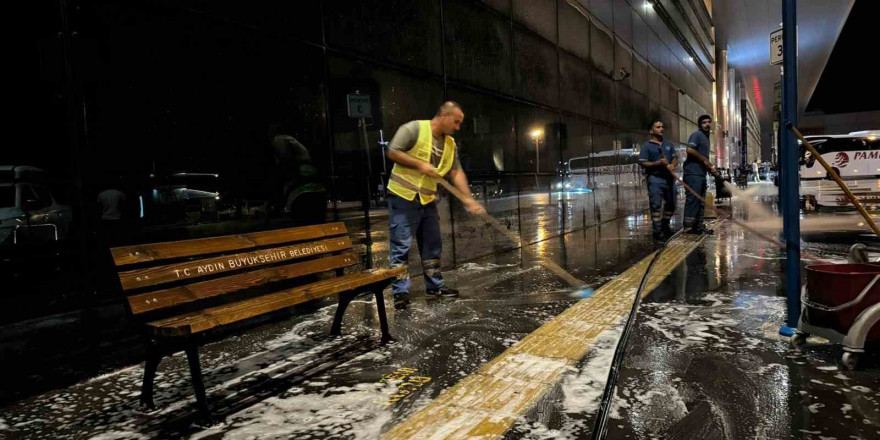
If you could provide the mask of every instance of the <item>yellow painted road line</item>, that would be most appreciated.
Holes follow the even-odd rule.
[[[613,280],[600,287],[593,296],[579,301],[458,383],[443,392],[432,402],[394,427],[381,437],[386,440],[416,439],[420,440],[497,439],[513,426],[517,418],[531,409],[561,380],[563,373],[573,368],[587,353],[600,333],[621,321],[632,309],[635,293],[648,265],[654,254],[652,253]],[[654,266],[643,294],[647,295],[663,281],[706,236],[681,235],[669,244]]]

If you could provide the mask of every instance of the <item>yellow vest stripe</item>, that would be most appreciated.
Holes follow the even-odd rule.
[[[390,180],[395,182],[412,191],[417,192],[431,196],[436,194],[436,192],[426,188],[420,188],[410,183],[399,176],[393,174],[390,176]]]

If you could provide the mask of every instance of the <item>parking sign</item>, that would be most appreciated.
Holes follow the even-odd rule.
[[[779,28],[779,30],[772,32],[770,36],[770,64],[773,65],[783,64],[783,30]]]
[[[369,95],[353,94],[347,94],[348,116],[354,118],[367,118],[371,117],[371,112],[370,99]]]

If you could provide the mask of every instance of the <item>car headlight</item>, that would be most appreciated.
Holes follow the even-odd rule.
[[[556,183],[555,187],[558,189],[561,189],[562,187],[562,183]]]

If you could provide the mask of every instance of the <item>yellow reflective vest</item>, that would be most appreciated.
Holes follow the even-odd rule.
[[[389,179],[388,190],[399,197],[412,201],[418,195],[422,205],[426,205],[435,199],[437,188],[437,183],[435,179],[424,175],[418,171],[395,163]],[[432,145],[432,134],[429,120],[419,121],[419,134],[415,146],[404,153],[423,162],[431,163]],[[444,177],[451,169],[454,163],[455,147],[455,140],[450,136],[445,136],[444,150],[437,168],[439,174]]]

